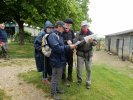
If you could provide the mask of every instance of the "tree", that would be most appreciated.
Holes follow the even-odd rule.
[[[74,28],[78,30],[80,28],[79,26],[81,21],[87,18],[87,0],[80,0],[82,1],[76,0],[2,0],[0,3],[0,16],[4,16],[5,17],[1,17],[0,20],[1,21],[5,22],[6,21],[13,21],[17,22],[19,26],[20,44],[24,44],[24,34],[23,36],[24,30],[23,23],[25,22],[31,25],[43,27],[44,23],[47,19],[55,23],[55,21],[59,20],[63,20],[68,17],[74,19]]]
[[[0,5],[3,11],[1,11],[0,12],[2,12],[1,15],[4,16],[1,20],[6,21],[14,21],[18,23],[19,27],[19,28],[20,44],[24,44],[24,29],[23,24],[25,20],[29,18],[29,16],[33,14],[34,13],[35,13],[33,5],[31,5],[29,4],[31,3],[26,0],[2,0],[1,3],[1,5]]]

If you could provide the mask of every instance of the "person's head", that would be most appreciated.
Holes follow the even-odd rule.
[[[0,29],[4,29],[5,27],[6,26],[2,23],[1,25],[0,23]]]
[[[49,34],[54,27],[47,27],[46,30],[47,34],[48,32]]]
[[[48,20],[45,22],[44,29],[47,33],[51,33],[50,32],[54,27],[52,23]]]
[[[83,32],[87,32],[88,30],[88,22],[86,21],[82,21],[81,24],[81,29]]]
[[[64,21],[66,28],[66,32],[68,32],[71,28],[73,24],[73,20],[70,18],[68,18],[64,20]]]
[[[63,21],[57,21],[55,25],[55,28],[58,32],[63,33],[66,27]]]

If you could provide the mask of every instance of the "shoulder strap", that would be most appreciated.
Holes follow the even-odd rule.
[[[45,36],[43,36],[42,41],[41,47],[42,46],[46,45],[45,44]]]

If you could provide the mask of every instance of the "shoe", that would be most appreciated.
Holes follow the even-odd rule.
[[[48,78],[49,83],[51,81],[52,77],[50,75]]]
[[[69,83],[65,83],[65,84],[66,87],[70,87],[70,84]]]
[[[60,94],[64,94],[64,90],[57,90],[57,93]]]
[[[53,98],[55,99],[53,100],[61,100],[60,96],[57,94],[50,94],[50,97]]]
[[[67,80],[66,79],[62,79],[62,82],[66,83]]]
[[[82,82],[78,81],[77,84],[80,85],[81,85]]]
[[[86,88],[89,89],[91,88],[91,85],[86,85]]]
[[[67,81],[63,83],[66,87],[70,87],[70,83]]]
[[[73,82],[73,81],[72,77],[67,77],[67,80],[71,82]]]
[[[45,84],[49,84],[48,85],[51,83],[47,80],[43,80],[41,81]]]

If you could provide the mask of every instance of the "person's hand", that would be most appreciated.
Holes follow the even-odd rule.
[[[71,49],[75,49],[77,47],[73,44],[69,45]]]
[[[93,39],[91,38],[89,39],[88,40],[89,43],[93,42]]]
[[[68,40],[67,43],[69,45],[73,44],[72,43],[71,40]]]
[[[0,47],[2,47],[2,42],[0,40]]]

